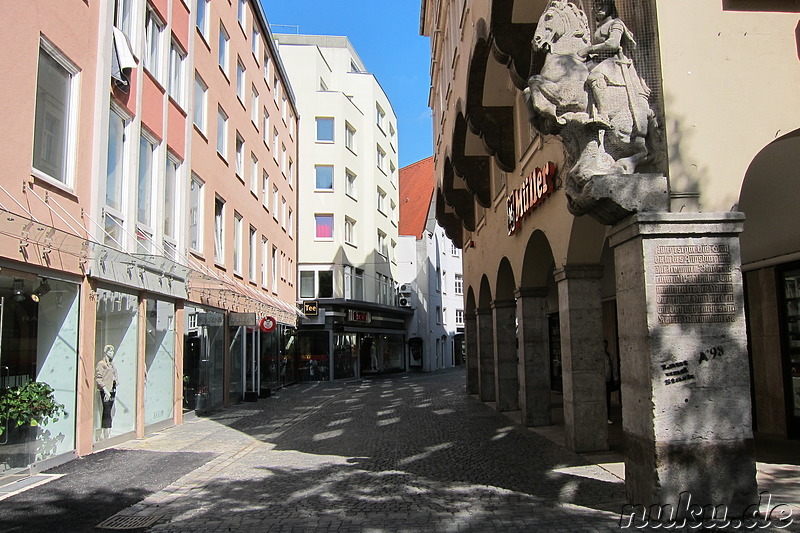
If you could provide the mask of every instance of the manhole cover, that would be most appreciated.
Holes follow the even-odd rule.
[[[101,529],[128,530],[133,529],[146,528],[156,523],[164,515],[164,513],[146,516],[116,514],[97,525],[94,527]]]

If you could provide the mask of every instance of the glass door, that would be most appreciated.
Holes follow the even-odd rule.
[[[788,411],[787,416],[790,436],[800,436],[800,267],[783,272],[783,285],[785,305],[785,325],[787,349],[785,353],[784,373],[787,377],[787,383],[786,392],[788,397],[787,402]]]

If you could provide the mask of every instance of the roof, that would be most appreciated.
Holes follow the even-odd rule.
[[[399,235],[413,235],[418,239],[422,237],[426,224],[428,212],[433,198],[434,186],[434,157],[432,156],[402,168],[399,171],[399,200],[400,204],[399,223]]]

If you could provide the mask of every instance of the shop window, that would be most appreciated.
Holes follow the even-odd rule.
[[[150,299],[146,303],[146,314],[147,332],[145,342],[145,359],[146,369],[144,415],[146,425],[173,419],[174,389],[175,348],[175,308],[174,303]]]

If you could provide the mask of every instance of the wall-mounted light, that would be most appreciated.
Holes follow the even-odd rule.
[[[24,287],[24,279],[14,279],[12,286],[13,293],[13,297],[14,301],[22,303],[21,302],[25,300]]]
[[[43,277],[43,280],[40,285],[31,295],[31,299],[35,302],[39,302],[42,296],[43,296],[50,292],[51,288],[50,287],[47,279]]]

